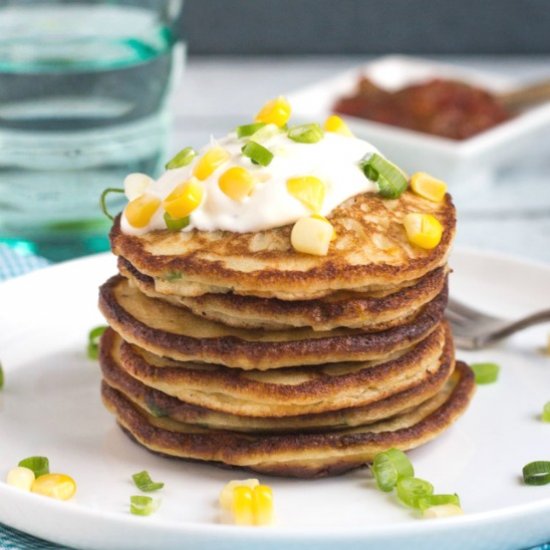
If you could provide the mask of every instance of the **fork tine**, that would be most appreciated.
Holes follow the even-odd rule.
[[[449,298],[447,309],[447,313],[456,317],[461,317],[471,321],[486,322],[497,322],[502,320],[499,318],[486,314],[452,298]]]

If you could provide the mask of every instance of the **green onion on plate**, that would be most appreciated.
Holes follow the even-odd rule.
[[[3,389],[5,380],[4,372],[1,362],[0,365],[0,390],[2,390]]]
[[[404,173],[395,165],[377,153],[373,153],[368,158],[364,159],[360,162],[360,167],[367,178],[377,183],[379,193],[383,198],[396,199],[400,197],[403,192],[407,189],[408,181]]]
[[[164,482],[153,482],[150,475],[147,471],[142,471],[131,476],[137,488],[144,492],[151,492],[164,488]]]
[[[31,456],[20,461],[18,464],[19,467],[24,467],[32,470],[36,478],[49,473],[49,461],[47,457],[39,456]]]
[[[550,461],[534,461],[524,466],[522,471],[524,482],[528,485],[545,485],[550,483]]]
[[[419,498],[417,502],[418,508],[422,512],[431,507],[436,506],[451,504],[455,505],[460,507],[460,500],[457,494],[433,494]]]
[[[477,363],[470,365],[473,371],[475,376],[475,380],[476,384],[488,384],[496,382],[498,378],[500,367],[495,363]]]
[[[389,492],[393,490],[399,480],[408,477],[414,477],[414,469],[412,464],[405,453],[397,449],[393,448],[387,451],[377,454],[374,459],[371,469],[376,482],[379,489],[385,492]]]
[[[160,504],[160,499],[153,499],[152,497],[140,495],[135,495],[130,497],[130,511],[132,515],[148,516],[155,512],[159,508]]]
[[[319,124],[315,123],[299,125],[290,128],[287,134],[289,139],[299,143],[304,143],[311,144],[316,143],[322,139],[325,134]]]
[[[108,327],[103,325],[92,328],[89,332],[88,337],[87,354],[89,358],[94,360],[98,358],[99,352],[99,341],[101,337]]]
[[[541,416],[542,421],[548,423],[550,423],[550,401],[546,403],[545,402]]]
[[[419,508],[419,500],[433,494],[434,488],[430,482],[419,478],[411,477],[407,477],[398,481],[397,486],[397,495],[400,501],[410,507],[417,509]]]
[[[258,122],[260,123],[253,123],[239,126],[235,129],[238,138],[242,138],[251,136],[257,132],[257,131],[266,126],[266,123]]]
[[[165,169],[169,170],[178,168],[186,166],[190,164],[196,156],[195,150],[191,147],[186,147],[180,151],[169,161],[165,165]]]
[[[242,151],[243,155],[250,158],[253,163],[266,167],[270,164],[272,160],[274,155],[267,149],[261,145],[253,141],[251,141],[242,147]]]

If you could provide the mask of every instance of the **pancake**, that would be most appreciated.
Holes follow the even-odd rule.
[[[216,365],[176,362],[161,358],[121,341],[118,337],[106,338],[102,348],[102,362],[109,361],[104,355],[112,355],[125,372],[145,385],[189,403],[209,408],[217,411],[239,415],[276,417],[317,413],[370,404],[411,388],[421,383],[442,367],[442,363],[451,363],[453,352],[449,329],[442,324],[438,329],[416,346],[379,361],[367,362],[341,363],[263,371],[232,369]]]
[[[140,272],[154,278],[157,291],[163,294],[187,296],[226,292],[287,300],[313,299],[328,295],[337,290],[365,291],[391,287],[404,282],[418,279],[427,273],[445,264],[455,232],[455,210],[449,195],[440,203],[431,202],[407,190],[398,200],[389,200],[372,193],[365,193],[348,200],[333,211],[329,218],[337,233],[327,256],[314,256],[295,252],[290,243],[291,225],[252,233],[236,233],[224,231],[195,231],[183,232],[162,230],[152,231],[140,236],[125,234],[120,229],[120,217],[116,220],[110,234],[112,250],[116,255],[125,258]],[[404,216],[413,212],[434,214],[445,228],[441,241],[432,251],[413,246],[408,240],[403,225]]]
[[[264,474],[300,477],[317,477],[344,472],[370,462],[376,454],[392,447],[408,450],[426,443],[441,434],[462,414],[470,401],[475,389],[473,373],[465,364],[459,363],[453,375],[438,394],[414,409],[388,420],[384,420],[367,426],[325,433],[297,433],[256,435],[225,431],[210,430],[178,422],[165,417],[156,418],[134,404],[120,392],[103,382],[102,395],[105,406],[115,415],[120,425],[139,443],[154,452],[169,456],[210,462],[249,469]]]
[[[434,396],[442,387],[454,370],[454,360],[451,340],[446,340],[446,347],[441,356],[439,368],[423,377],[419,383],[391,396],[362,407],[352,407],[323,413],[278,417],[269,416],[259,417],[230,414],[192,404],[181,400],[148,386],[126,373],[121,366],[120,350],[121,340],[110,328],[104,334],[101,345],[100,363],[104,380],[113,388],[121,392],[134,403],[154,416],[165,416],[181,422],[207,428],[247,432],[296,431],[311,431],[323,429],[338,429],[369,424],[383,418],[388,418],[416,406]]]
[[[380,332],[369,333],[357,329],[341,328],[330,331],[314,331],[309,328],[273,331],[238,329],[201,318],[184,309],[144,295],[137,289],[130,286],[123,276],[115,276],[107,281],[100,289],[99,306],[108,323],[125,341],[138,346],[156,355],[187,362],[194,361],[217,364],[235,368],[264,370],[301,365],[355,361],[365,361],[378,359],[407,348],[419,342],[435,330],[442,318],[447,300],[447,287],[406,323]]]
[[[338,291],[317,300],[304,300],[288,301],[227,293],[206,294],[195,297],[188,297],[164,295],[156,291],[154,279],[139,272],[125,258],[119,258],[118,263],[119,272],[148,297],[162,299],[174,305],[188,308],[196,315],[230,326],[242,328],[261,328],[269,330],[279,330],[294,327],[310,327],[315,331],[331,330],[338,327],[361,328],[368,327],[369,331],[385,330],[405,322],[424,305],[435,298],[444,288],[446,281],[446,269],[442,267],[430,272],[419,280],[405,283],[391,291],[384,291],[359,293],[351,291]]]

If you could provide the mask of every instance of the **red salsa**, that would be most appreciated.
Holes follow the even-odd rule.
[[[377,86],[369,79],[362,77],[354,94],[340,99],[335,104],[333,108],[335,112],[457,140],[465,139],[491,128],[510,118],[511,114],[499,102],[497,97],[485,90],[459,81],[436,79],[408,86],[394,92],[385,90]]]

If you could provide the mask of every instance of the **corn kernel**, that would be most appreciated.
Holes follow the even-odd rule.
[[[233,489],[232,513],[234,522],[238,525],[254,525],[253,491],[251,488],[243,486],[238,486]]]
[[[35,478],[34,472],[30,469],[25,467],[16,467],[9,471],[6,479],[6,483],[19,489],[26,491],[30,491]]]
[[[144,193],[154,180],[145,174],[139,173],[132,173],[127,175],[124,181],[124,187],[125,193],[129,201],[132,201],[140,196]]]
[[[404,220],[404,224],[408,239],[411,243],[421,248],[428,249],[432,249],[436,247],[442,239],[443,228],[440,222],[433,216],[428,214],[414,213],[410,213],[405,216]]]
[[[288,178],[287,182],[287,189],[290,194],[301,202],[309,209],[313,212],[318,212],[322,207],[325,197],[326,187],[323,181],[316,177],[312,176],[305,176],[301,177]]]
[[[423,514],[423,518],[437,518],[448,517],[452,516],[463,515],[464,513],[460,506],[453,504],[448,504],[444,505],[437,505],[426,509]]]
[[[270,525],[273,521],[273,496],[271,488],[265,485],[258,485],[253,490],[253,498],[254,520],[255,525]]]
[[[412,189],[416,194],[433,202],[441,202],[444,198],[447,191],[447,185],[442,181],[435,178],[424,172],[417,172],[411,176],[410,183]]]
[[[324,124],[324,130],[328,132],[336,133],[341,135],[349,137],[353,137],[353,134],[347,125],[342,118],[336,115],[330,115],[326,120]]]
[[[33,483],[31,489],[32,492],[60,500],[68,500],[76,493],[76,482],[70,477],[68,475],[51,473],[40,476]]]
[[[189,215],[201,204],[204,193],[203,185],[197,180],[193,178],[179,185],[163,200],[163,205],[167,213],[174,219],[180,219]]]
[[[220,177],[218,183],[222,192],[235,201],[241,201],[250,194],[254,186],[254,179],[248,170],[242,167],[236,166],[225,171]]]
[[[299,219],[295,224],[291,233],[291,244],[296,251],[314,255],[325,256],[328,252],[329,246],[334,234],[334,229],[329,221],[316,216],[312,216]]]
[[[274,124],[279,127],[284,126],[289,120],[291,113],[291,107],[286,98],[279,96],[278,98],[268,101],[257,114],[255,118],[255,122],[263,122],[267,124]]]
[[[252,489],[260,484],[258,479],[247,479],[245,480],[233,480],[227,483],[222,490],[219,497],[219,501],[221,506],[224,510],[231,510],[233,501],[233,492],[234,488],[238,486],[243,486]]]
[[[193,173],[194,176],[201,181],[206,179],[217,169],[230,159],[230,154],[224,149],[218,146],[214,146],[205,153],[198,161],[194,168]]]
[[[143,228],[148,224],[160,205],[160,199],[153,195],[146,193],[131,201],[125,208],[125,215],[129,224],[136,228]]]

